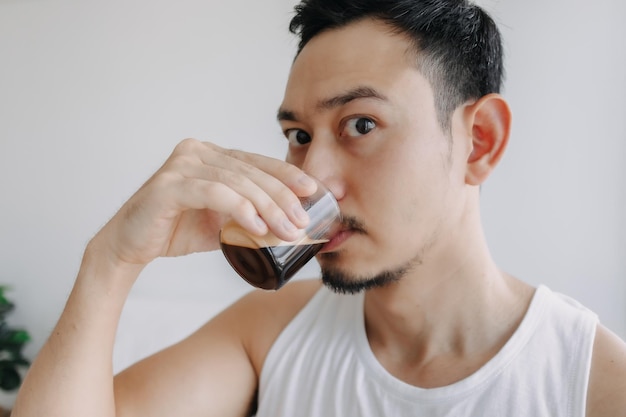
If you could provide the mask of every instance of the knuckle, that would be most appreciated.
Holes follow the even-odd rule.
[[[197,158],[187,153],[181,153],[174,156],[169,162],[168,167],[175,170],[179,170],[186,167],[192,166],[197,163]]]
[[[234,204],[233,208],[233,212],[241,216],[245,216],[250,214],[256,212],[253,204],[247,199],[242,196],[240,196]]]
[[[222,149],[222,152],[227,156],[238,159],[242,159],[244,154],[244,153],[238,150],[229,148],[227,149]]]
[[[268,198],[255,202],[256,209],[261,213],[263,218],[268,219],[269,222],[276,224],[283,221],[284,215],[282,211],[278,205],[272,200],[272,199]]]
[[[299,202],[299,200],[292,190],[289,189],[289,188],[282,186],[278,192],[277,198],[281,203],[290,205],[295,204]]]
[[[191,152],[192,152],[197,149],[200,143],[197,139],[191,138],[186,138],[181,141],[176,145],[174,153],[177,154],[185,154]]]
[[[277,208],[276,204],[270,199],[268,198],[262,198],[264,199],[259,199],[255,204],[257,208],[260,212],[262,212],[267,215]]]
[[[208,181],[201,181],[203,187],[202,192],[208,196],[222,196],[227,195],[231,191],[228,187],[223,184],[218,182]]]
[[[227,156],[232,157],[234,156],[236,151],[232,149],[225,148],[221,150],[223,154]]]

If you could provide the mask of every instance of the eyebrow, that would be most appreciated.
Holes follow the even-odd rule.
[[[319,110],[330,110],[344,105],[356,99],[371,98],[383,101],[387,101],[387,98],[382,94],[370,87],[366,86],[359,86],[341,94],[325,99],[319,101],[315,107]],[[298,118],[295,112],[281,107],[278,111],[277,117],[278,121],[298,121]]]

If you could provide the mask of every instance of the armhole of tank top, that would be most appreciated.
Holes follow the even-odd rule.
[[[575,344],[577,350],[573,355],[574,358],[580,358],[584,360],[575,362],[570,371],[569,382],[569,396],[568,415],[572,417],[586,417],[586,408],[588,388],[594,344],[598,321],[597,315],[588,309],[582,311],[582,318],[579,322],[578,331],[578,340]]]
[[[295,315],[289,323],[281,330],[269,349],[264,360],[259,377],[259,387],[267,383],[268,378],[272,375],[267,373],[273,369],[277,359],[282,354],[279,351],[279,347],[289,346],[289,343],[283,343],[284,339],[291,340],[300,332],[300,323],[304,318],[309,310],[314,309],[316,305],[320,303],[322,298],[326,291],[325,287],[322,286],[314,292],[313,295]]]

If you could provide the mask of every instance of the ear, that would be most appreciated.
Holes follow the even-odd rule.
[[[465,113],[465,121],[471,136],[471,151],[468,158],[466,171],[465,182],[470,185],[480,185],[485,181],[502,157],[508,143],[511,123],[511,111],[506,101],[499,94],[488,94],[467,107]]]

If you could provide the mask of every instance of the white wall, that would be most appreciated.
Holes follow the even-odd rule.
[[[196,0],[163,1],[121,0],[98,1],[58,0],[0,0],[0,282],[10,283],[15,289],[9,295],[19,307],[11,317],[13,323],[26,326],[34,336],[26,352],[32,357],[37,352],[54,325],[73,283],[86,242],[163,161],[177,142],[188,136],[283,157],[285,141],[275,120],[296,42],[286,30],[294,1],[285,0],[233,2]],[[203,300],[211,313],[249,289],[232,271],[219,252],[155,262],[143,273],[133,295],[151,300],[160,297],[184,300]],[[165,306],[152,322],[178,317]]]
[[[282,157],[285,148],[275,118],[296,43],[286,29],[295,0],[226,2],[191,0],[168,1],[0,0],[0,281],[15,287],[9,295],[18,305],[11,322],[28,327],[34,338],[26,353],[33,357],[54,325],[72,285],[85,243],[143,181],[157,168],[181,138],[192,137]],[[572,295],[598,312],[604,322],[625,337],[626,250],[626,170],[621,160],[626,156],[626,28],[619,19],[626,13],[625,4],[619,0],[574,1],[560,0],[484,0],[487,7],[495,12],[506,39],[508,76],[505,93],[514,110],[514,129],[509,151],[498,171],[483,189],[485,225],[495,258],[509,271],[534,284],[541,282]],[[227,266],[220,253],[157,261],[144,272],[132,294],[138,300],[172,299],[207,317],[249,289]],[[165,304],[148,315],[156,332],[183,319],[174,308]]]
[[[626,336],[626,132],[626,27],[623,23],[626,5],[622,0],[558,0],[486,1],[487,7],[494,10],[506,41],[508,76],[504,94],[509,99],[514,115],[514,125],[510,146],[501,166],[483,190],[483,210],[488,236],[495,257],[505,269],[532,283],[544,282],[554,289],[575,297],[598,313],[604,323],[622,336]]]

